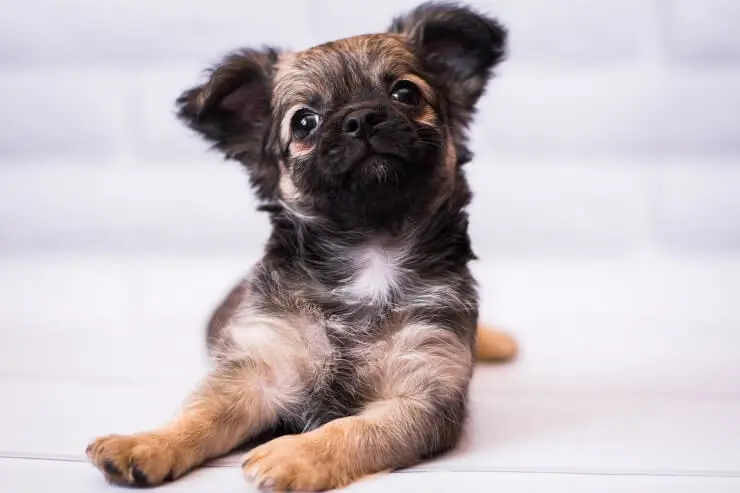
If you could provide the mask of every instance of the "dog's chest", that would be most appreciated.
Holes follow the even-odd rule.
[[[373,306],[380,306],[388,304],[401,289],[404,275],[403,257],[399,249],[387,248],[376,245],[355,248],[345,253],[348,269],[335,292],[343,301],[350,303],[361,303]]]

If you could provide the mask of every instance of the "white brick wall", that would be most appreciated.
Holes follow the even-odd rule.
[[[114,73],[92,67],[73,68],[67,67],[50,69],[42,64],[22,67],[3,66],[0,72],[0,90],[4,111],[0,112],[0,166],[8,160],[26,163],[39,159],[64,157],[73,162],[79,158],[96,160],[102,162],[115,158],[116,154],[125,151],[122,140],[127,140],[128,129],[123,125],[128,97],[126,87],[121,78]]]
[[[476,193],[473,228],[479,254],[512,251],[551,253],[623,253],[647,248],[675,252],[740,253],[740,3],[732,0],[483,0],[472,3],[497,16],[511,29],[511,55],[484,100],[474,138],[478,159],[469,166]],[[254,212],[244,177],[234,164],[225,164],[172,118],[172,102],[179,92],[197,80],[201,69],[235,46],[269,43],[301,47],[331,38],[385,28],[392,15],[417,3],[411,0],[373,2],[373,8],[337,0],[279,0],[254,6],[238,0],[159,0],[155,2],[79,0],[0,1],[0,128],[0,252],[116,250],[256,251],[263,240],[267,222]]]
[[[740,89],[740,0],[482,0],[473,3],[501,18],[511,30],[511,55],[485,97],[473,135],[477,158],[468,168],[475,194],[470,225],[479,262],[473,266],[480,281],[483,318],[512,329],[523,343],[525,363],[494,385],[508,389],[679,390],[737,392],[737,295],[740,284]],[[244,173],[233,163],[225,163],[172,117],[174,98],[198,79],[200,71],[232,47],[273,42],[300,47],[337,37],[385,28],[393,14],[411,7],[417,0],[375,1],[371,6],[338,0],[275,0],[250,7],[249,0],[0,0],[0,376],[53,379],[192,380],[199,375],[203,324],[211,307],[257,255],[267,232],[267,219],[256,213]]]
[[[740,32],[737,27],[740,20],[740,2],[733,0],[674,0],[667,3],[665,10],[666,28],[665,32],[667,52],[668,56],[678,64],[699,65],[714,64],[736,66],[740,58]]]
[[[657,240],[662,247],[675,251],[686,252],[721,249],[740,251],[740,167],[735,163],[728,165],[715,165],[705,162],[698,166],[681,166],[662,176],[655,190],[652,222]]]

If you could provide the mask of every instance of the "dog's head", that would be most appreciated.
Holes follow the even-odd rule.
[[[243,162],[262,201],[283,205],[313,217],[326,218],[348,227],[383,227],[411,214],[430,214],[430,208],[454,192],[456,186],[465,186],[459,167],[471,158],[466,142],[466,129],[493,69],[505,56],[506,31],[499,23],[470,9],[451,4],[425,3],[404,16],[395,19],[386,33],[357,36],[324,44],[297,53],[271,48],[240,50],[229,55],[210,71],[206,83],[183,93],[178,99],[178,116],[228,157]]]

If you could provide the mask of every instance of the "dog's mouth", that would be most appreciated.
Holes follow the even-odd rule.
[[[341,175],[356,172],[371,172],[375,170],[386,170],[412,161],[411,149],[389,143],[386,139],[377,136],[373,136],[368,139],[355,141],[336,151],[330,151],[330,156],[334,158],[336,163],[333,169]]]
[[[433,138],[422,139],[418,132],[409,132],[402,128],[380,134],[374,134],[362,139],[338,139],[333,142],[326,140],[327,150],[320,149],[318,159],[313,162],[316,172],[302,175],[307,181],[307,194],[312,196],[317,207],[324,213],[342,223],[380,226],[389,222],[399,221],[413,210],[423,208],[428,198],[435,194],[438,183],[434,169],[440,165],[439,146]]]

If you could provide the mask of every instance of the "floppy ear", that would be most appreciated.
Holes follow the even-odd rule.
[[[403,35],[419,58],[423,68],[434,83],[443,91],[448,104],[447,112],[457,149],[458,164],[462,165],[471,159],[472,154],[466,145],[466,130],[475,112],[476,105],[483,93],[495,67],[506,57],[507,31],[497,20],[478,13],[471,8],[451,3],[428,2],[420,5],[408,13],[393,20],[388,32]]]
[[[228,158],[240,161],[249,171],[250,180],[262,199],[273,198],[279,178],[279,168],[274,159],[264,152],[272,120],[271,109],[272,81],[279,53],[276,49],[266,48],[262,50],[244,49],[229,54],[218,64],[207,72],[208,80],[203,84],[183,92],[176,100],[178,118],[208,141]]]
[[[498,21],[478,13],[470,8],[451,3],[426,2],[410,12],[393,20],[389,32],[404,35],[417,53],[426,71],[440,83],[456,103],[468,108],[474,107],[484,90],[491,75],[492,69],[504,59],[506,53],[507,31]]]

